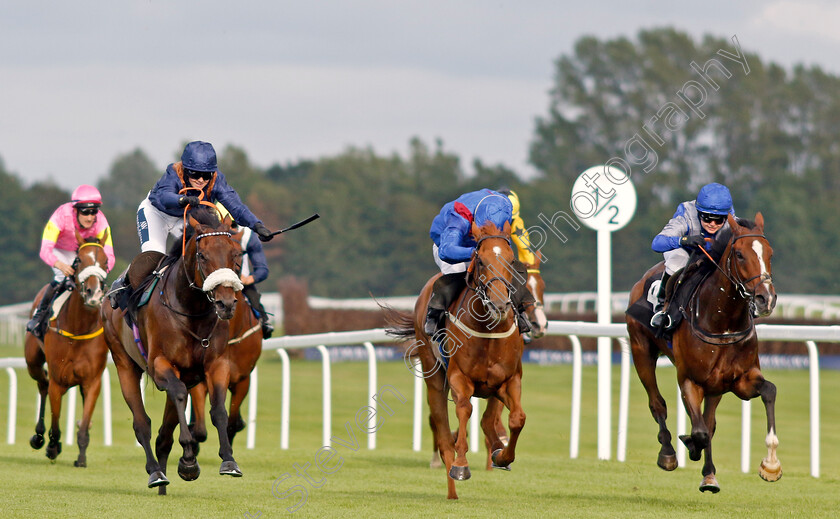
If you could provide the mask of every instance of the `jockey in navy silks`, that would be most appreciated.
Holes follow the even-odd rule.
[[[218,170],[216,153],[211,143],[200,141],[192,141],[185,146],[180,161],[168,165],[163,176],[159,179],[138,208],[136,221],[141,253],[133,261],[125,277],[119,279],[112,285],[111,296],[112,306],[116,308],[120,292],[124,292],[126,278],[138,282],[151,273],[165,253],[167,236],[171,235],[179,239],[184,231],[184,214],[186,208],[199,206],[202,201],[213,203],[221,202],[238,224],[253,229],[261,241],[270,241],[273,234],[250,210],[241,200],[238,194],[227,182],[222,172]]]
[[[657,295],[657,304],[654,309],[655,313],[650,323],[653,328],[666,330],[672,325],[665,306],[666,284],[672,275],[685,267],[689,259],[690,251],[699,246],[710,251],[712,243],[705,238],[713,240],[722,229],[728,229],[727,214],[735,215],[731,195],[727,187],[718,183],[711,183],[702,187],[694,201],[687,201],[680,204],[673,216],[663,229],[652,241],[652,249],[663,254],[665,262],[665,268]]]
[[[489,222],[493,223],[498,229],[503,229],[505,223],[512,223],[512,205],[508,197],[490,189],[483,189],[464,194],[455,200],[444,205],[439,214],[434,218],[430,230],[430,236],[433,241],[433,258],[443,274],[434,284],[424,327],[424,331],[431,338],[440,327],[447,309],[466,285],[466,272],[477,244],[471,234],[472,222],[480,227]],[[517,311],[517,318],[521,334],[530,331],[528,320],[522,315],[524,306],[535,303],[533,297],[524,285],[527,278],[527,268],[519,261],[514,261],[512,268],[513,287],[511,296],[512,302]]]

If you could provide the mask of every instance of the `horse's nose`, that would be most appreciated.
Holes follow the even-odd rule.
[[[223,320],[227,320],[232,318],[234,312],[236,300],[235,299],[231,302],[227,302],[220,300],[215,300],[214,304],[217,316]]]

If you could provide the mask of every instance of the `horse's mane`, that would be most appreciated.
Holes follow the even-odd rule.
[[[98,237],[96,236],[90,236],[92,237],[84,238],[84,243],[99,243],[100,241]]]
[[[731,239],[733,233],[731,227],[727,227],[720,231],[713,242],[710,254],[716,261],[719,261]],[[735,217],[735,221],[739,226],[748,230],[752,230],[756,228],[756,224],[754,221],[743,218]]]

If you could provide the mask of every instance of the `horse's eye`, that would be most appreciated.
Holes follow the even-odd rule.
[[[737,251],[735,252],[737,259],[741,260],[745,259],[740,251]]]
[[[205,261],[206,257],[205,256],[202,252],[197,252],[196,256],[199,261]]]

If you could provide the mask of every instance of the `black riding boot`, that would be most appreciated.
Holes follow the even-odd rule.
[[[264,340],[270,338],[274,330],[273,326],[269,322],[269,317],[264,307],[261,303],[261,295],[254,283],[246,286],[242,289],[242,292],[248,300],[252,308],[254,308],[258,313]]]
[[[662,328],[666,328],[669,324],[670,319],[665,310],[666,294],[666,286],[671,276],[665,272],[663,272],[660,285],[657,294],[657,303],[654,309],[654,314],[650,322],[651,326],[657,329]]]
[[[112,309],[120,308],[125,309],[127,306],[128,297],[130,290],[130,288],[125,280],[125,273],[119,277],[112,283],[110,291],[108,293],[108,298]]]
[[[64,290],[58,290],[65,285],[59,281],[53,280],[47,287],[34,314],[26,326],[26,331],[31,333],[40,340],[43,340],[48,322],[50,313],[51,304],[56,296]]]
[[[463,289],[466,283],[464,273],[455,273],[453,274],[444,274],[434,283],[431,296],[429,301],[426,319],[424,326],[424,331],[428,337],[432,337],[441,326],[446,309]]]

